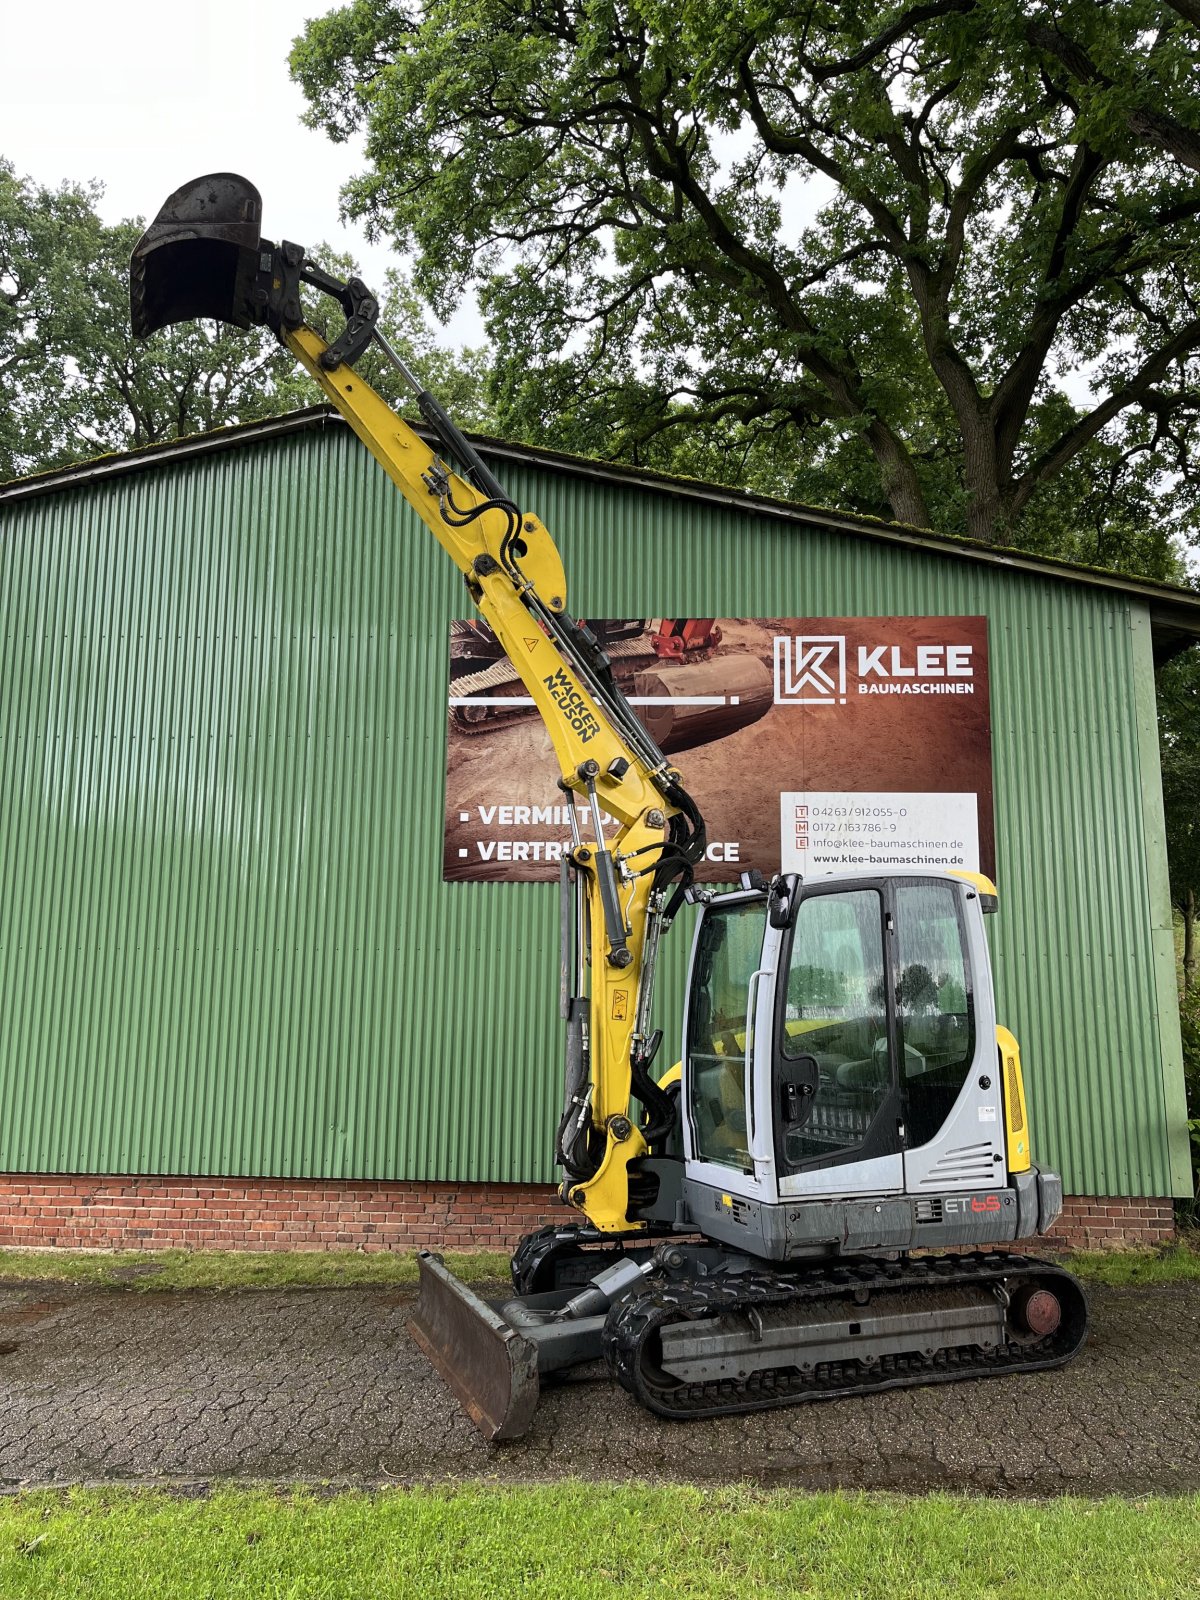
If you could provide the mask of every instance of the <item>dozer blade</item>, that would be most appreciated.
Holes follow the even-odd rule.
[[[253,313],[253,290],[260,257],[261,198],[256,188],[246,179],[233,173],[216,173],[192,180],[173,192],[135,247],[131,261],[131,318],[134,335],[142,338],[167,325],[200,317],[214,318],[246,329],[259,319]]]
[[[446,1382],[470,1418],[488,1439],[502,1440],[518,1438],[528,1432],[539,1397],[537,1349],[447,1269],[439,1256],[423,1251],[418,1256],[420,1283],[418,1304],[409,1325],[412,1336]]]

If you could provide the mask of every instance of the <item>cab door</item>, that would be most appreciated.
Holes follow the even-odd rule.
[[[890,975],[892,922],[886,882],[859,879],[852,884],[805,887],[789,937],[783,942],[775,995],[772,1088],[778,1194],[783,1198],[844,1194],[887,1194],[903,1192],[904,1111],[896,1071],[896,1008]]]
[[[904,1105],[906,1190],[914,1195],[997,1187],[1007,1182],[1000,1075],[997,1060],[995,1014],[989,962],[977,891],[963,883],[941,878],[896,879],[891,886],[895,935],[895,986],[901,1091]]]
[[[759,1199],[771,1198],[770,1124],[763,1125],[761,1098],[754,1087],[762,1072],[755,1064],[770,1051],[776,933],[768,927],[765,896],[760,892],[720,896],[703,908],[694,939],[684,1031],[685,1151],[688,1177],[730,1193]]]

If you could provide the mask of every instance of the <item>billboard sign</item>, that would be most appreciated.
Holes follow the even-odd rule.
[[[995,875],[986,619],[978,616],[796,619],[635,619],[589,623],[610,655],[623,690],[665,753],[672,757],[706,819],[710,847],[700,878],[729,883],[748,867],[816,876],[849,868],[959,867]],[[485,624],[461,621],[452,625],[443,875],[447,881],[539,881],[555,878],[570,828],[552,747],[530,700]]]

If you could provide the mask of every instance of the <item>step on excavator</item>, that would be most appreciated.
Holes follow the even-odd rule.
[[[627,704],[601,641],[569,612],[562,560],[541,520],[518,504],[377,328],[378,303],[360,280],[337,281],[293,243],[260,236],[261,197],[244,177],[222,172],[191,181],[172,194],[132,254],[130,307],[137,336],[194,317],[269,328],[318,384],[462,572],[469,596],[506,651],[550,734],[573,824],[561,871],[560,1007],[565,1033],[565,1075],[556,1153],[569,1220],[523,1238],[512,1257],[513,1296],[488,1304],[425,1252],[411,1332],[486,1437],[511,1440],[529,1429],[544,1379],[598,1359],[643,1406],[668,1419],[708,1418],[899,1387],[1057,1368],[1081,1350],[1089,1321],[1084,1291],[1065,1269],[1007,1248],[1048,1231],[1062,1210],[1062,1179],[1033,1163],[1018,1042],[997,1019],[985,923],[998,904],[994,884],[973,872],[897,870],[810,879],[749,873],[725,893],[694,881],[705,851],[704,821],[680,774]],[[651,1003],[661,941],[688,905],[694,930],[679,1063],[661,1071]],[[354,368],[373,343],[397,369],[425,426],[410,428]],[[346,322],[330,343],[304,323],[303,290],[333,296]],[[602,832],[602,812],[617,820],[615,837]]]

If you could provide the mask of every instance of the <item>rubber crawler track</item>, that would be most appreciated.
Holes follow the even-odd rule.
[[[896,1388],[1047,1369],[1063,1365],[1079,1352],[1087,1336],[1088,1310],[1082,1287],[1065,1269],[1026,1256],[979,1254],[883,1262],[867,1259],[849,1260],[791,1277],[766,1271],[678,1282],[649,1280],[648,1289],[614,1306],[604,1329],[604,1355],[611,1373],[643,1405],[659,1415],[677,1420],[734,1414]],[[1033,1282],[1052,1288],[1062,1304],[1062,1319],[1055,1333],[1035,1342],[1011,1340],[986,1355],[974,1346],[944,1350],[929,1358],[916,1353],[883,1357],[871,1366],[854,1360],[821,1364],[807,1374],[788,1366],[756,1373],[743,1380],[724,1379],[684,1384],[657,1369],[658,1333],[667,1323],[698,1319],[744,1308],[787,1305],[804,1306],[857,1293],[938,1291],[966,1287],[991,1287],[1012,1293]]]

